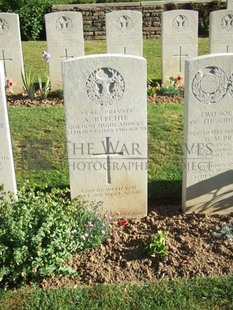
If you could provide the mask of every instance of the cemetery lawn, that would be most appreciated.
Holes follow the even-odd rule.
[[[72,265],[78,271],[78,278],[57,277],[42,280],[38,285],[44,289],[67,287],[74,287],[82,285],[106,283],[115,284],[141,282],[148,281],[152,282],[163,279],[171,280],[179,278],[214,277],[233,274],[232,254],[233,250],[232,241],[223,238],[219,239],[214,237],[213,233],[221,223],[233,223],[232,215],[223,215],[207,216],[199,214],[184,215],[181,210],[181,190],[182,168],[183,103],[157,103],[148,105],[148,132],[149,160],[148,179],[149,211],[148,216],[140,220],[127,219],[127,225],[121,226],[118,219],[114,219],[112,223],[113,227],[111,236],[99,248],[87,250],[74,255]],[[41,188],[48,186],[47,191],[51,187],[68,187],[68,169],[65,142],[65,126],[64,109],[61,100],[51,98],[41,102],[24,100],[21,107],[18,99],[10,102],[9,112],[17,179],[19,188],[28,179],[30,183]],[[150,257],[145,254],[144,243],[159,230],[167,231],[167,239],[168,255],[164,257]],[[226,282],[229,286],[233,284],[231,276]],[[43,291],[38,291],[39,296],[43,295]],[[155,286],[147,284],[151,290]],[[145,300],[152,297],[143,296]]]
[[[54,277],[40,281],[34,289],[30,287],[15,291],[0,291],[0,309],[114,309],[120,306],[124,309],[194,309],[232,309],[233,299],[233,263],[233,244],[226,237],[216,238],[213,233],[222,224],[233,225],[232,215],[221,215],[207,216],[199,214],[184,215],[181,210],[183,113],[182,98],[156,97],[155,101],[148,97],[148,156],[149,160],[148,179],[149,212],[147,217],[140,220],[132,219],[124,219],[125,226],[115,217],[112,222],[112,234],[100,247],[75,254],[71,264],[77,271],[79,277]],[[58,97],[31,101],[17,96],[8,98],[11,131],[18,187],[22,186],[26,180],[39,188],[68,187],[68,167],[65,140],[65,122],[63,100]],[[41,51],[45,49],[45,42],[24,43],[24,52],[27,57],[26,65],[30,64],[35,71],[35,75],[43,73],[47,66],[40,60]],[[151,257],[145,254],[144,244],[159,230],[167,232],[166,242],[168,253],[165,257]],[[159,80],[160,65],[158,61],[154,62],[154,56],[160,54],[159,40],[148,40],[145,46],[145,53],[148,60],[148,75]],[[95,42],[95,51],[104,52],[104,42]],[[200,54],[205,53],[207,41],[202,41]],[[89,54],[93,51],[93,43],[85,47]],[[32,57],[29,45],[34,48]],[[39,60],[43,65],[34,66]],[[154,51],[154,43],[158,47]]]

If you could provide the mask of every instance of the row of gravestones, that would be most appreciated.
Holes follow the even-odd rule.
[[[198,12],[189,10],[175,10],[162,13],[162,77],[163,83],[178,76],[184,79],[184,61],[189,58],[198,56]],[[61,66],[62,60],[83,56],[84,54],[84,48],[82,14],[77,12],[67,12],[48,13],[45,16],[48,51],[51,56],[49,63],[49,67],[51,82],[51,90],[62,89]],[[107,51],[110,55],[114,53],[121,54],[127,54],[139,56],[143,56],[142,23],[142,16],[141,12],[133,11],[116,11],[106,14],[106,31]],[[15,85],[14,90],[16,92],[22,91],[22,83],[23,63],[19,27],[18,14],[0,13],[0,58],[4,63],[4,70],[6,79],[12,79]],[[226,9],[213,12],[210,15],[210,44],[209,51],[211,54],[224,52],[227,53],[233,52],[233,10]]]
[[[72,198],[78,195],[84,196],[86,201],[103,201],[103,211],[119,212],[120,216],[135,217],[141,217],[147,215],[147,119],[146,60],[141,57],[125,55],[96,55],[67,60],[62,63],[68,156],[71,194]],[[233,54],[225,53],[199,57],[186,61],[185,102],[184,124],[183,187],[183,211],[188,212],[226,213],[233,211],[233,111],[232,107],[233,97]],[[4,184],[6,190],[16,191],[16,185],[4,87],[4,67],[1,63],[0,72],[0,144],[0,183]]]
[[[71,196],[84,195],[87,200],[100,200],[104,202],[104,208],[114,211],[120,211],[120,215],[135,216],[144,216],[147,212],[147,174],[146,170],[147,158],[146,134],[147,130],[146,111],[146,64],[144,59],[137,57],[132,57],[121,55],[104,55],[93,57],[84,57],[63,61],[63,77],[70,176]],[[194,210],[213,212],[227,211],[232,210],[232,177],[231,170],[232,144],[231,140],[233,116],[230,107],[233,95],[233,86],[232,54],[204,57],[187,61],[185,91],[184,163],[183,188],[183,207],[185,211],[190,212]],[[4,90],[4,75],[6,75],[6,62],[11,60],[2,48],[1,89],[2,108],[0,122],[1,138],[0,169],[0,183],[5,183],[5,188],[15,192],[16,188]],[[182,11],[176,12],[175,18],[170,18],[174,30],[182,34],[181,38],[185,38],[184,31],[189,28],[193,19],[186,17]],[[1,29],[5,35],[9,29],[8,24],[1,19]],[[222,17],[223,25],[228,25],[225,17],[229,15],[229,11]],[[58,28],[64,27],[70,28],[62,24],[60,19]],[[137,80],[131,77],[137,75]]]

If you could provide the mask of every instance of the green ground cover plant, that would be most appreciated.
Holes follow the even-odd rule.
[[[28,183],[17,192],[17,199],[13,196],[9,199],[1,187],[0,192],[0,287],[16,286],[25,283],[38,281],[39,279],[55,275],[76,275],[75,270],[65,264],[71,261],[73,253],[81,251],[91,247],[93,248],[101,244],[108,236],[110,232],[108,217],[101,217],[100,214],[95,212],[95,205],[91,211],[81,197],[70,201],[67,189],[63,190],[53,188],[52,190],[46,191],[37,190]]]

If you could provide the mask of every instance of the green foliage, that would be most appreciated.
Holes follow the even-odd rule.
[[[30,99],[34,99],[35,87],[34,80],[34,76],[33,78],[31,71],[31,67],[30,69],[23,74],[23,73],[21,74],[23,83],[24,90],[27,94]]]
[[[202,18],[204,19],[199,19],[198,35],[201,36],[205,36],[206,38],[209,34],[209,19],[206,19]]]
[[[53,1],[51,0],[10,0],[12,1],[6,0],[0,0],[0,11],[11,12],[19,14],[22,40],[36,40],[40,38],[41,33],[44,28],[44,14],[51,12],[51,8]]]
[[[50,77],[48,76],[45,77],[45,82],[42,82],[42,81],[41,77],[38,77],[39,89],[40,96],[44,99],[45,97],[46,99],[50,91]]]
[[[68,190],[51,189],[51,192],[36,191],[33,188],[27,189],[25,185],[18,193],[17,200],[10,194],[10,198],[5,194],[1,187],[0,195],[0,284],[5,286],[13,283],[18,284],[36,280],[40,278],[54,275],[73,274],[74,270],[65,266],[65,263],[72,259],[72,253],[83,250],[89,247],[96,247],[107,237],[110,231],[108,223],[108,219],[100,217],[97,213],[88,209],[81,198],[70,201],[68,197]]]
[[[179,87],[175,86],[163,86],[158,90],[158,94],[166,96],[175,96],[179,95],[180,92]]]
[[[147,86],[147,94],[150,96],[152,96],[156,94],[160,95],[169,96],[176,96],[180,94],[179,84],[179,80],[172,78],[166,84],[162,85],[160,85],[158,81],[153,79],[148,79]],[[179,79],[181,79],[180,76]]]
[[[161,256],[165,256],[169,253],[167,252],[166,239],[166,232],[160,230],[153,236],[152,236],[148,243],[145,244],[145,250],[146,254],[152,257]]]
[[[233,223],[229,223],[223,222],[224,223],[220,223],[220,225],[216,226],[215,231],[213,233],[214,237],[221,239],[221,238],[226,239],[230,241],[233,241]]]

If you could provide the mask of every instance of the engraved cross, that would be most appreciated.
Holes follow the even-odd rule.
[[[101,156],[101,157],[105,155],[106,156],[107,164],[107,183],[110,184],[111,184],[111,173],[110,160],[111,156],[116,156],[118,155],[123,156],[123,152],[111,152],[110,149],[111,144],[110,141],[110,137],[106,137],[106,146],[104,147],[105,153],[93,153],[93,156]]]
[[[61,59],[66,59],[66,60],[70,58],[73,58],[75,56],[69,56],[68,53],[67,49],[65,49],[65,56],[60,56]]]
[[[179,72],[181,72],[181,69],[182,57],[186,57],[189,55],[187,54],[182,54],[182,48],[180,45],[179,50],[179,54],[173,55],[174,56],[180,57],[179,58]]]
[[[0,60],[2,60],[4,65],[4,70],[5,78],[7,76],[6,63],[6,61],[12,61],[12,59],[10,58],[5,58],[5,54],[3,49],[2,51],[2,58]]]

